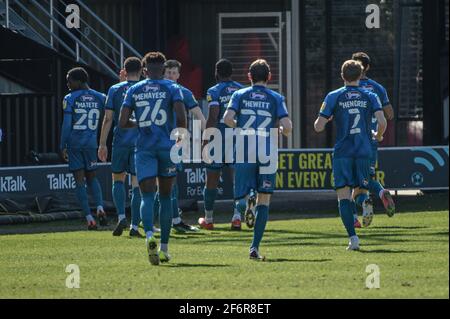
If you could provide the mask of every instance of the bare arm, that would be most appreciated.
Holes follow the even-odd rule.
[[[178,128],[182,128],[186,129],[187,127],[187,120],[184,102],[176,101],[173,105],[174,110],[176,114],[176,124]]]
[[[206,120],[202,112],[202,111],[199,106],[196,106],[196,107],[190,110],[190,111],[194,116],[196,119],[201,121],[201,124],[202,130],[205,130],[206,126]]]
[[[292,122],[289,117],[285,117],[279,120],[279,127],[282,134],[286,136],[286,137],[290,135],[292,131]]]
[[[98,154],[99,159],[103,162],[106,162],[108,154],[108,150],[106,144],[109,133],[112,125],[113,119],[113,111],[109,109],[105,110],[105,114],[102,126],[99,145]]]
[[[321,116],[319,116],[316,120],[314,124],[314,128],[317,133],[320,133],[324,131],[327,123],[328,123],[330,119],[326,119],[325,117]]]
[[[378,131],[376,132],[374,132],[374,136],[378,141],[382,141],[383,140],[383,136],[386,130],[387,126],[387,122],[383,111],[378,111],[374,114],[377,120],[378,124]]]
[[[394,119],[394,113],[393,106],[390,104],[384,107],[383,108],[384,113],[385,117],[388,121],[390,121]]]
[[[206,124],[206,128],[209,128],[216,127],[216,123],[217,124],[220,112],[220,108],[217,104],[217,106],[213,106],[209,108],[208,118]]]
[[[225,111],[224,118],[224,123],[228,126],[232,128],[235,128],[237,125],[237,123],[235,119],[234,119],[236,112],[232,109],[228,109]]]
[[[133,128],[137,127],[137,123],[134,121],[130,120],[130,118],[132,113],[129,107],[122,107],[119,119],[119,127],[123,129],[132,128]]]

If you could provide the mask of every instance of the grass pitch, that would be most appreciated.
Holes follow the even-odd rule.
[[[64,232],[0,236],[0,298],[424,298],[449,298],[449,211],[398,214],[393,219],[383,215],[376,215],[372,227],[359,231],[362,251],[358,252],[346,252],[347,239],[340,218],[298,219],[269,222],[260,251],[269,259],[264,263],[248,260],[248,249],[253,233],[244,227],[242,232],[229,232],[229,224],[218,224],[215,231],[186,235],[172,235],[170,243],[170,252],[173,258],[170,263],[158,266],[149,265],[143,240],[131,239],[126,235],[114,239],[110,231],[86,232],[73,229],[80,229],[80,221],[72,222],[72,231]],[[66,267],[70,264],[78,264],[80,271],[80,289],[66,289]],[[366,289],[366,267],[370,264],[377,264],[380,270],[380,289]],[[55,229],[68,223],[52,223]],[[19,228],[25,226],[11,226],[10,229]]]

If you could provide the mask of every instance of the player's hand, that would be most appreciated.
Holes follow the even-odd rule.
[[[107,161],[108,153],[108,148],[105,146],[99,146],[98,151],[98,157],[102,162],[106,162]]]
[[[328,120],[328,122],[329,122],[333,121],[334,117],[335,116],[331,115]]]
[[[64,162],[65,160],[66,164],[68,162],[68,158],[67,149],[63,149],[62,151],[61,149],[60,155]]]
[[[204,147],[202,151],[202,158],[203,162],[207,164],[211,164],[213,163],[213,159],[210,156],[210,149],[209,145],[208,145]]]
[[[379,141],[377,142],[382,142],[384,138],[383,137],[382,135],[379,135],[379,133],[374,131],[372,131],[372,135],[373,139]]]
[[[203,162],[207,164],[211,164],[213,162],[209,155],[210,148],[209,143],[211,141],[205,140],[203,140],[202,145],[202,156]]]
[[[125,69],[121,69],[119,75],[120,82],[122,82],[126,81],[126,77],[127,75]]]

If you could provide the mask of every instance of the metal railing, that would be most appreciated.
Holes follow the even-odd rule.
[[[75,16],[79,22],[79,28],[68,28],[65,22],[68,17],[68,12],[60,8],[68,8],[69,4],[62,0],[27,0],[0,0],[5,10],[4,14],[5,28],[12,28],[12,17],[20,17],[26,30],[33,29],[33,36],[23,30],[14,30],[41,43],[45,41],[48,46],[58,51],[65,50],[77,61],[91,66],[106,74],[118,78],[118,72],[122,67],[126,55],[133,55],[140,58],[143,56],[98,16],[81,0],[72,0],[72,5],[77,4],[80,14]]]

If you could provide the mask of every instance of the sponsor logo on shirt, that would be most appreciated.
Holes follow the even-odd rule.
[[[268,189],[266,188],[271,188],[272,186],[272,182],[268,180],[264,180],[262,186],[262,187]]]
[[[82,97],[80,98],[82,102],[91,102],[95,101],[95,98],[93,96],[89,95],[82,95],[84,96],[80,96]]]
[[[259,100],[263,100],[267,99],[267,97],[265,93],[257,92],[253,92],[250,94],[250,98],[252,99]]]
[[[351,91],[346,93],[346,98],[350,100],[354,99],[358,99],[361,98],[361,93],[356,91]]]
[[[238,90],[240,88],[234,87],[230,87],[232,86],[226,88],[226,92],[229,94],[231,94]]]
[[[368,187],[369,183],[367,179],[365,179],[362,181],[363,185],[363,186]]]
[[[176,173],[177,169],[175,165],[174,167],[171,167],[167,168],[167,174],[171,174]]]
[[[363,85],[362,88],[371,92],[374,92],[374,87],[372,85],[368,84],[367,85]]]
[[[144,91],[142,92],[156,92],[160,90],[160,86],[157,84],[148,84],[144,86],[142,90]]]

